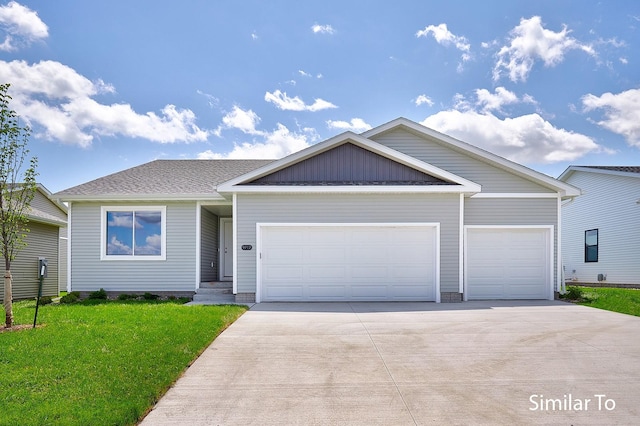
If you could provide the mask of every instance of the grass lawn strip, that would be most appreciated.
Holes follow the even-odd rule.
[[[589,287],[567,286],[568,294],[575,296],[571,298],[576,303],[587,306],[631,315],[640,316],[640,289],[611,288],[597,287]]]
[[[92,425],[121,425],[134,424],[150,409],[187,367],[211,342],[214,338],[247,309],[240,306],[185,306],[177,303],[132,301],[128,302],[104,302],[95,304],[49,305],[39,307],[38,323],[43,325],[35,329],[0,333],[0,425],[41,425],[45,424]],[[35,306],[33,301],[14,303],[14,313],[17,325],[32,323]]]

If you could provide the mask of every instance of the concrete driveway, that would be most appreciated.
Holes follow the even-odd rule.
[[[371,303],[257,304],[220,335],[148,415],[142,425],[330,424],[395,425],[432,424],[640,424],[640,318],[560,302],[542,301],[510,302],[491,301],[454,304],[414,303]]]

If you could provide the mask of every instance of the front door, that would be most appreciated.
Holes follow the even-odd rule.
[[[232,218],[221,218],[220,221],[221,238],[220,251],[221,255],[220,266],[221,264],[220,277],[220,281],[230,281],[233,277],[233,225]]]

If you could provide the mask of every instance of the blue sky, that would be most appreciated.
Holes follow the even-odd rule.
[[[0,2],[0,82],[11,83],[12,107],[34,128],[29,148],[39,159],[40,181],[53,192],[156,159],[215,158],[278,158],[347,130],[361,132],[402,116],[556,177],[569,165],[640,165],[640,1],[492,1],[489,8],[484,1],[408,1],[378,2],[325,0],[321,2],[279,1],[92,1],[42,1]]]

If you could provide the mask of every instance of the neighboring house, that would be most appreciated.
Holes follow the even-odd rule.
[[[60,276],[66,276],[66,263],[60,261],[61,233],[67,224],[67,215],[66,206],[52,198],[51,193],[42,185],[38,183],[36,193],[30,205],[28,227],[30,231],[26,237],[26,247],[19,251],[11,266],[13,280],[12,287],[13,300],[35,298],[38,293],[39,278],[38,273],[38,257],[43,257],[47,259],[48,265],[47,275],[43,282],[42,296],[57,296],[59,292],[59,284]],[[0,279],[0,299],[3,299],[4,283]],[[4,272],[4,262],[2,262],[3,270]],[[63,244],[62,248],[67,249]]]
[[[577,283],[603,284],[609,286],[640,285],[640,167],[610,166],[570,166],[558,179],[580,188],[584,194],[575,200],[564,202],[562,209],[562,221],[563,237],[562,242],[565,279]]]
[[[424,301],[449,302],[477,299],[552,299],[560,282],[559,211],[562,200],[580,195],[579,189],[408,120],[400,118],[361,134],[347,132],[276,161],[246,160],[157,160],[59,192],[56,196],[69,203],[70,290],[91,291],[101,288],[115,292],[135,291],[193,293],[203,281],[232,280],[236,301]]]

